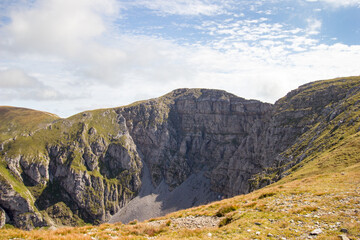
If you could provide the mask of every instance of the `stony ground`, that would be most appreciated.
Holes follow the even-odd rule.
[[[191,229],[197,229],[206,228],[217,227],[221,219],[221,218],[217,217],[207,216],[187,216],[189,217],[179,218],[171,218],[167,220],[162,220],[152,221],[147,223],[148,225],[158,227],[165,224],[169,226],[171,230],[184,228]]]

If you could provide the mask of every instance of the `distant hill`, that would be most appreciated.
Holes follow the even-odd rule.
[[[161,97],[121,107],[83,112],[66,119],[61,119],[53,115],[32,110],[7,107],[0,107],[1,128],[0,177],[0,212],[6,222],[20,228],[31,229],[35,227],[48,226],[95,224],[106,222],[142,220],[160,216],[175,211],[255,191],[250,194],[171,214],[166,218],[138,225],[144,229],[138,232],[142,236],[152,236],[144,230],[150,227],[156,236],[163,231],[164,237],[171,238],[176,224],[186,227],[187,216],[214,216],[209,222],[216,225],[216,229],[211,231],[211,236],[221,236],[265,239],[264,231],[272,235],[302,239],[308,237],[312,228],[321,228],[325,237],[334,236],[339,230],[336,221],[342,225],[351,224],[345,228],[355,237],[360,213],[351,211],[358,208],[360,176],[360,132],[360,77],[348,77],[309,83],[293,90],[274,104],[263,103],[255,100],[246,100],[221,90],[201,89],[177,89]],[[186,234],[199,238],[209,237],[205,231],[176,230],[184,239]],[[115,225],[128,235],[135,226]],[[270,218],[276,223],[272,231],[260,230],[271,223]],[[311,221],[317,218],[323,222],[317,224]],[[345,211],[339,213],[336,204]],[[205,217],[194,221],[209,221]],[[175,221],[170,217],[183,219]]]
[[[59,118],[57,115],[45,112],[30,109],[14,107],[6,106],[0,106],[0,141],[3,141],[9,138],[17,135],[23,133],[28,134],[50,123]]]

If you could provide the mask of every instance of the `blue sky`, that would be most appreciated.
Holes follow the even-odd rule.
[[[0,105],[22,106],[50,112],[66,117],[84,110],[125,105],[135,101],[160,96],[174,89],[186,87],[223,89],[245,98],[273,102],[301,84],[320,79],[360,75],[360,0],[170,0],[1,0],[0,5]]]

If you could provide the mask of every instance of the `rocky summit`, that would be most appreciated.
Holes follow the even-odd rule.
[[[83,112],[63,120],[52,114],[33,110],[10,107],[0,107],[0,227],[6,223],[25,229],[46,226],[97,224],[107,222],[128,222],[135,219],[144,220],[171,212],[250,192],[278,181],[288,175],[290,169],[300,168],[313,158],[314,154],[329,150],[335,144],[359,131],[360,76],[308,83],[289,93],[274,104],[265,103],[255,100],[247,100],[221,90],[201,89],[178,89],[158,98],[137,102],[127,106]]]

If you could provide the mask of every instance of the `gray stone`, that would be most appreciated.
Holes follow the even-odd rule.
[[[337,236],[340,238],[338,239],[345,240],[351,240],[344,234]]]
[[[96,156],[88,149],[90,148],[85,148],[83,156],[84,161],[85,159],[85,164],[88,170],[91,171],[92,171],[97,168],[98,164],[98,160]]]
[[[318,235],[322,233],[323,231],[319,228],[318,228],[314,230],[309,234],[312,235]]]

